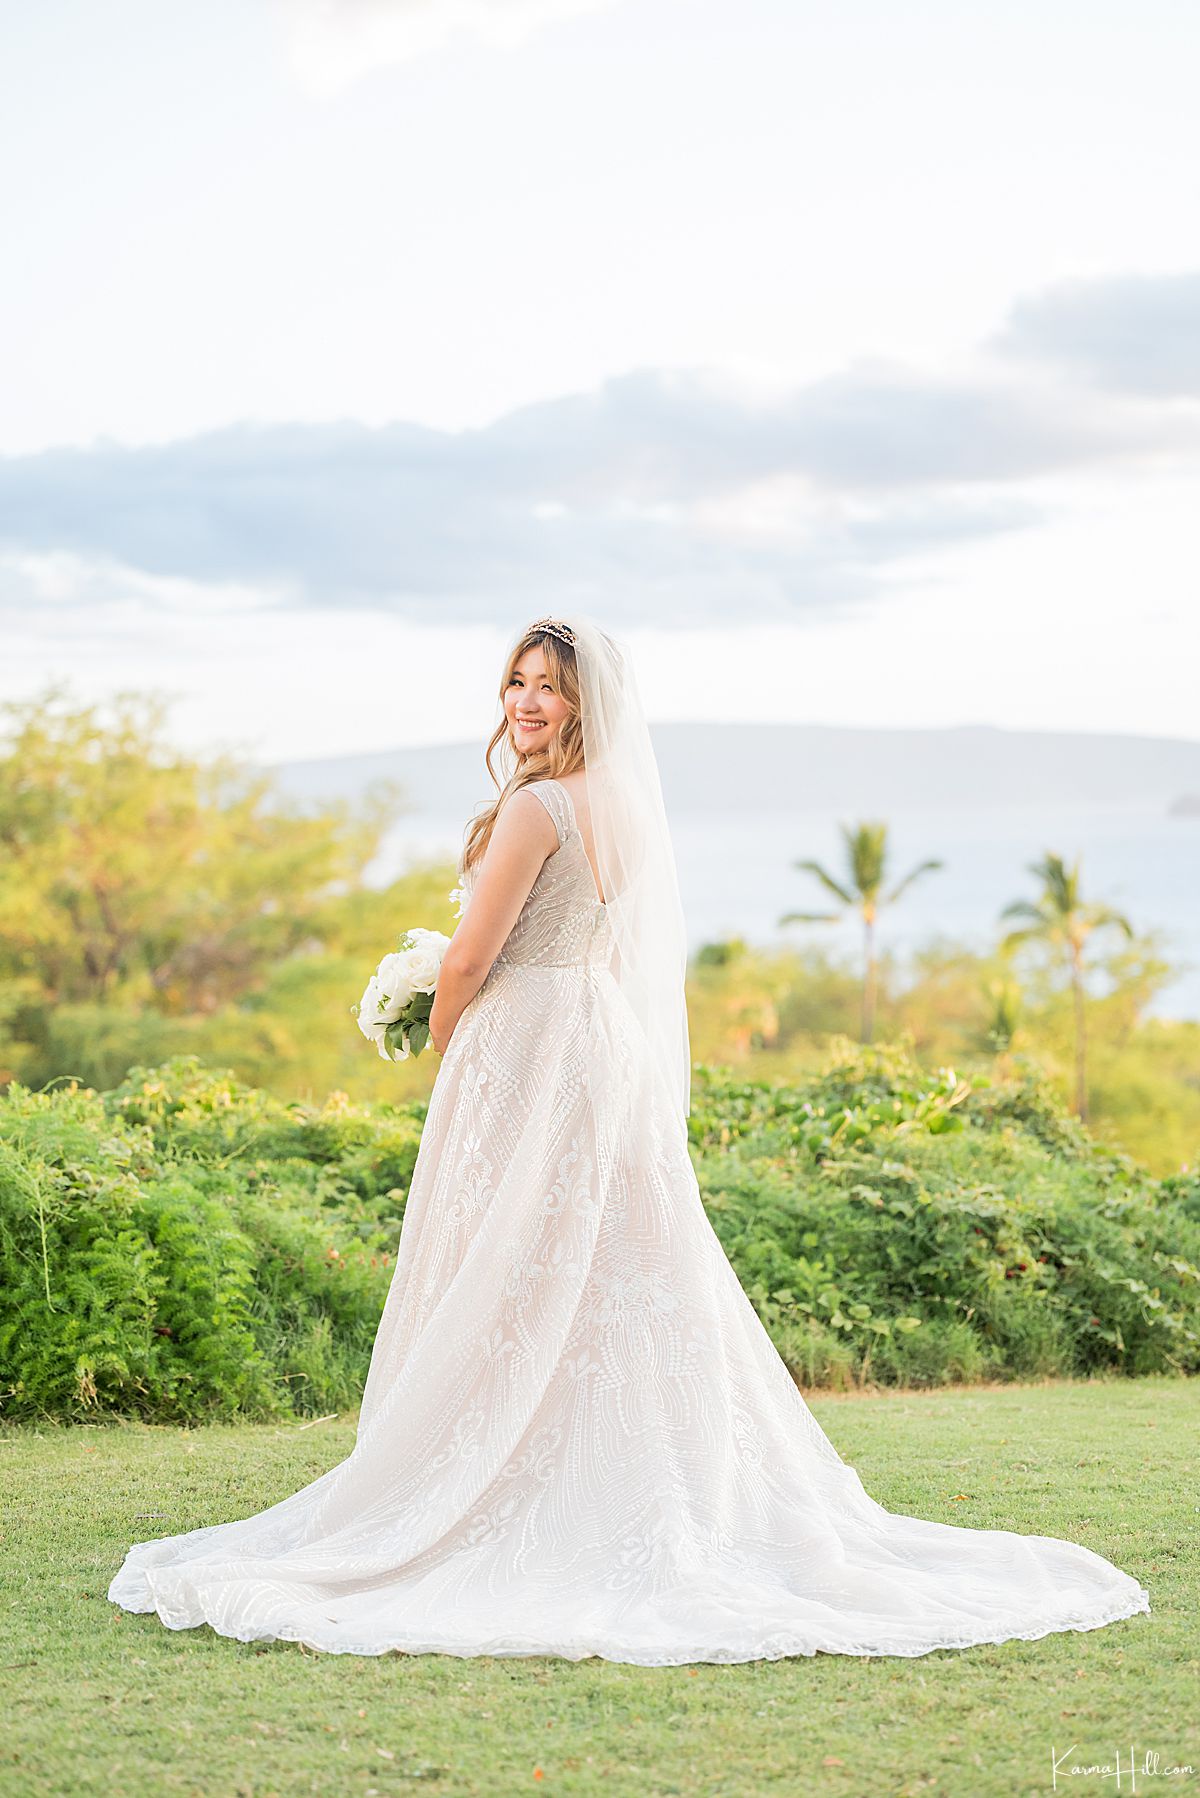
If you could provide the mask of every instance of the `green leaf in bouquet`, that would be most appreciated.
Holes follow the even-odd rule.
[[[428,1024],[424,1022],[416,1022],[412,1025],[409,1035],[409,1045],[411,1052],[414,1056],[419,1054],[429,1041],[430,1035]]]

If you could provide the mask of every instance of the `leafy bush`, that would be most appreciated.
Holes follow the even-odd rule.
[[[870,1378],[899,1383],[1098,1372],[1196,1371],[1200,1363],[1200,1210],[1195,1183],[1184,1176],[1156,1182],[1127,1157],[1095,1144],[1036,1068],[1023,1066],[1004,1084],[923,1071],[899,1048],[861,1049],[843,1042],[824,1071],[801,1087],[730,1081],[706,1068],[697,1071],[691,1128],[699,1178],[715,1229],[786,1361],[805,1383],[843,1383]]]
[[[862,1050],[843,1042],[804,1084],[763,1083],[697,1069],[691,1127],[693,1157],[708,1214],[739,1276],[786,1362],[805,1385],[916,1384],[1061,1373],[1195,1371],[1200,1365],[1200,1183],[1193,1173],[1157,1182],[1122,1155],[1095,1145],[1034,1068],[1020,1066],[1002,1083],[921,1071],[901,1048]],[[153,1069],[136,1068],[110,1093],[70,1086],[37,1094],[15,1083],[0,1104],[0,1408],[10,1417],[124,1414],[164,1420],[327,1413],[357,1403],[389,1280],[426,1107],[356,1103],[337,1091],[320,1104],[288,1103],[185,1056]]]
[[[110,1094],[72,1088],[37,1094],[14,1084],[0,1108],[0,1398],[4,1414],[69,1416],[105,1409],[159,1419],[324,1412],[356,1403],[386,1289],[425,1107],[365,1107],[335,1093],[320,1107],[282,1103],[188,1057],[154,1070],[136,1069]]]

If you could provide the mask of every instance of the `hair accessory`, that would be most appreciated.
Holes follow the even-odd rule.
[[[526,636],[536,631],[546,632],[575,648],[575,634],[570,627],[559,621],[549,617],[544,617],[536,620],[526,628]]]

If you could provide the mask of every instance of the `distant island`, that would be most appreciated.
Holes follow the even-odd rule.
[[[1168,808],[1168,816],[1185,818],[1200,817],[1200,792],[1184,794],[1173,801]]]

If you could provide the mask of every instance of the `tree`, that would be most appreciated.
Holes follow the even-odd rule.
[[[340,896],[357,886],[398,806],[393,787],[377,787],[357,813],[342,803],[313,812],[283,801],[271,776],[245,771],[227,756],[199,762],[177,753],[162,741],[163,702],[123,692],[105,709],[73,705],[56,685],[36,700],[6,704],[8,742],[0,751],[0,983],[18,983],[45,1006],[115,1004],[173,1015],[210,1014],[258,989],[270,968],[316,939]]]
[[[1128,919],[1108,906],[1083,902],[1079,860],[1069,869],[1061,856],[1047,852],[1042,860],[1028,865],[1028,869],[1041,883],[1042,890],[1035,900],[1016,900],[1004,908],[1001,918],[1021,920],[1020,927],[1006,934],[1002,946],[1008,950],[1033,942],[1040,942],[1066,961],[1071,985],[1074,1014],[1075,1086],[1074,1107],[1081,1120],[1087,1117],[1086,953],[1092,934],[1105,929],[1118,929],[1130,940],[1134,931]]]
[[[1024,996],[1017,982],[1006,974],[983,981],[982,992],[988,1012],[983,1038],[988,1049],[998,1056],[1006,1054],[1011,1050],[1019,1027]]]
[[[838,922],[846,910],[856,911],[863,921],[864,963],[861,1036],[863,1043],[872,1041],[877,1001],[878,967],[875,932],[880,909],[897,901],[922,874],[942,868],[942,861],[930,858],[919,863],[893,888],[884,894],[888,849],[886,823],[865,821],[853,828],[843,823],[840,827],[846,851],[848,878],[844,885],[815,860],[805,858],[792,865],[814,876],[839,902],[842,911],[815,913],[792,912],[780,918],[781,925],[797,922]]]
[[[776,1002],[779,978],[773,958],[751,950],[744,939],[733,937],[702,944],[693,958],[688,983],[688,1000],[694,1050],[706,1045],[699,1059],[740,1059],[777,1046],[781,1026]]]

